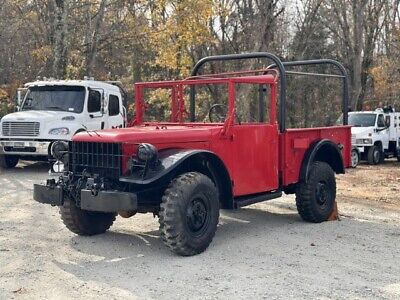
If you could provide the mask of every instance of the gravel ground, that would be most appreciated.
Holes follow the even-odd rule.
[[[400,163],[390,161],[379,167],[361,166],[338,178],[338,203],[342,220],[317,224],[302,222],[295,210],[294,197],[288,195],[282,199],[255,205],[236,211],[223,211],[214,241],[205,253],[192,257],[179,257],[170,252],[160,241],[157,220],[150,215],[138,215],[130,219],[119,218],[108,233],[90,238],[75,236],[64,227],[59,217],[57,208],[35,203],[32,199],[32,184],[44,180],[47,176],[46,165],[22,163],[14,170],[0,172],[0,299],[66,298],[105,299],[271,299],[305,298],[330,299],[400,299]]]

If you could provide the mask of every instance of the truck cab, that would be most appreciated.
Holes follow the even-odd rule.
[[[353,161],[352,164],[354,165],[354,159],[357,159],[356,155],[358,155],[358,159],[366,160],[370,164],[379,164],[386,158],[397,155],[397,149],[399,145],[400,131],[399,122],[400,124],[400,113],[395,112],[393,108],[387,108],[383,109],[377,109],[374,111],[367,111],[349,112],[349,125],[352,125],[352,140],[353,150],[352,157]]]
[[[45,161],[52,158],[51,148],[55,141],[70,141],[75,134],[84,131],[90,132],[110,128],[120,128],[126,126],[126,110],[123,104],[124,92],[117,84],[90,80],[43,80],[25,84],[26,92],[25,97],[18,101],[18,111],[7,115],[1,119],[0,146],[0,168],[11,168],[17,165],[19,159],[35,161]]]

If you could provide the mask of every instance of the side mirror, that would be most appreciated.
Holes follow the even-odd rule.
[[[19,107],[22,103],[22,94],[21,90],[18,90],[17,93],[17,107]]]
[[[101,95],[101,114],[104,114],[105,112],[105,104],[106,106],[105,99],[104,91]]]

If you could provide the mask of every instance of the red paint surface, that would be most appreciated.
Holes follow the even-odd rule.
[[[125,155],[130,156],[136,152],[136,143],[150,143],[155,145],[159,151],[170,148],[187,149],[202,149],[211,151],[221,158],[227,168],[233,183],[234,195],[237,196],[275,190],[280,188],[279,184],[280,176],[283,187],[298,181],[302,161],[305,153],[311,144],[322,139],[328,139],[343,146],[343,156],[346,168],[350,166],[351,135],[350,126],[341,126],[307,129],[291,129],[279,134],[276,116],[277,77],[268,75],[228,78],[218,78],[192,79],[180,81],[141,83],[136,84],[136,118],[129,128],[104,130],[96,133],[84,132],[77,134],[73,139],[77,141],[124,143],[123,150]],[[207,84],[228,84],[228,115],[225,123],[188,123],[184,121],[187,116],[182,94],[184,86]],[[268,84],[271,89],[269,123],[255,123],[239,124],[235,123],[235,87],[237,83],[260,84]],[[171,123],[142,123],[146,108],[142,94],[144,88],[167,88],[172,89]]]

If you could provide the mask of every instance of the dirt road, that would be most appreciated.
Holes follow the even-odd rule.
[[[75,236],[63,226],[58,214],[58,209],[36,203],[32,200],[32,184],[46,178],[46,166],[39,164],[20,164],[16,169],[5,172],[0,170],[0,299],[66,298],[105,299],[248,299],[316,298],[400,299],[400,164],[391,160],[378,168],[363,165],[338,178],[338,196],[339,208],[342,215],[341,221],[312,224],[303,222],[296,213],[293,196],[287,196],[279,200],[255,205],[236,211],[223,212],[217,233],[209,249],[203,254],[192,257],[178,257],[165,248],[159,238],[158,221],[150,215],[139,215],[127,220],[119,218],[109,233],[90,238]]]

